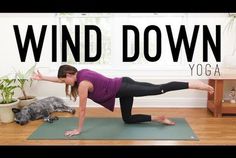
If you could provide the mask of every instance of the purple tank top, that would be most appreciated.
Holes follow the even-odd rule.
[[[80,82],[84,80],[90,81],[93,85],[93,92],[89,92],[88,94],[88,98],[89,98],[95,102],[103,106],[109,110],[112,111],[114,111],[115,102],[115,98],[118,91],[121,85],[122,79],[122,78],[115,77],[117,78],[110,78],[106,77],[103,75],[91,70],[87,69],[83,69],[77,72],[77,80],[78,86]]]

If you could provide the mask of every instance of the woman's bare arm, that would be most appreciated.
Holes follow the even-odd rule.
[[[78,129],[81,133],[84,125],[85,116],[86,112],[86,107],[88,94],[89,88],[89,83],[86,81],[82,81],[79,85],[78,92],[80,101],[79,99],[79,122]]]
[[[56,77],[52,76],[42,76],[42,80],[47,81],[59,83],[63,83],[63,81]]]
[[[86,108],[88,93],[89,89],[91,85],[88,81],[83,81],[81,82],[80,82],[78,90],[80,100],[79,103],[79,121],[78,128],[77,128],[73,130],[67,131],[65,132],[65,136],[70,136],[77,135],[81,133],[84,125],[85,116],[86,112]]]
[[[46,76],[42,75],[38,70],[36,74],[36,71],[31,78],[35,80],[40,80],[54,82],[59,83],[63,83],[63,81],[56,77],[52,76]]]

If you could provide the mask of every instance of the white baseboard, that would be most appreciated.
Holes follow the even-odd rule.
[[[134,104],[133,102],[134,107],[138,107],[143,108],[141,107],[150,108],[155,108],[153,107],[162,108],[205,108],[207,105],[207,100],[204,98],[165,98],[143,97],[136,97],[138,98],[134,98]],[[78,100],[75,102],[66,97],[60,97],[66,102],[68,106],[74,107],[78,107],[79,105],[79,100]],[[89,99],[88,99],[87,103],[87,107],[102,107],[102,106],[96,103]],[[119,99],[116,99],[115,107],[119,107]],[[41,99],[46,97],[38,97],[38,99]]]
[[[204,98],[135,98],[134,102],[134,106],[137,107],[150,107],[167,108],[201,108],[206,107],[207,103],[206,99]]]

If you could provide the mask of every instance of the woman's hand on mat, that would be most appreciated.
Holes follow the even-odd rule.
[[[74,130],[67,131],[65,132],[65,136],[69,136],[78,135],[82,132],[78,129],[74,129]]]

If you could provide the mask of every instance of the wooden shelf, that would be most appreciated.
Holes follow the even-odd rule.
[[[222,117],[223,114],[236,114],[236,103],[230,103],[230,101],[226,100],[223,101],[225,102],[222,102],[223,98],[223,91],[224,81],[227,79],[220,79],[222,80],[214,79],[210,79],[208,83],[212,86],[214,87],[215,91],[214,95],[212,95],[208,94],[208,98],[207,105],[208,110],[212,112],[215,117]]]
[[[226,100],[225,99],[223,103],[222,101],[222,106],[226,108],[228,107],[229,108],[236,108],[236,103],[230,103],[230,101]]]

